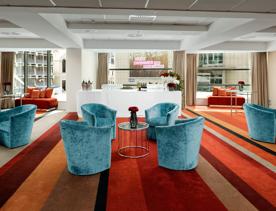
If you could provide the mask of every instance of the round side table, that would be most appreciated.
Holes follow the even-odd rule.
[[[118,124],[118,149],[117,151],[120,156],[130,158],[139,158],[147,156],[149,153],[149,143],[147,137],[147,129],[149,126],[147,123],[143,122],[138,122],[137,127],[135,128],[131,128],[129,122],[125,122]]]

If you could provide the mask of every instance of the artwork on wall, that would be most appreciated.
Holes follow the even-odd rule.
[[[168,52],[164,51],[165,52],[136,52],[131,54],[130,56],[129,65],[131,70],[130,73],[130,77],[159,77],[159,76],[162,71],[163,74],[164,70],[164,69],[168,69]]]

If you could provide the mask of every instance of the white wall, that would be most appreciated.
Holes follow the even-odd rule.
[[[77,110],[76,106],[77,94],[81,87],[81,83],[82,75],[81,77],[82,63],[82,51],[83,50],[79,49],[68,48],[66,52],[66,83],[67,89],[66,93],[67,97],[66,110],[70,112],[76,112]]]
[[[89,79],[92,83],[93,81],[93,88],[97,87],[96,86],[97,73],[98,65],[98,53],[91,50],[85,49],[83,49],[82,52],[82,73],[81,80],[88,81]]]
[[[276,108],[276,74],[276,52],[269,52],[268,55],[268,81],[269,93],[270,107],[272,108]]]

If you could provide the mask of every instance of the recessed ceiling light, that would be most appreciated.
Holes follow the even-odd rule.
[[[136,33],[131,33],[127,35],[127,36],[131,38],[136,38],[141,37],[144,35],[139,32]]]
[[[129,15],[129,21],[138,22],[151,22],[155,21],[155,20],[157,16],[153,15]]]

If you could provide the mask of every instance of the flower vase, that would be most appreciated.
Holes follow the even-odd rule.
[[[137,124],[138,122],[136,112],[131,112],[130,121],[130,127],[133,128],[137,128]]]
[[[244,89],[244,85],[243,84],[239,84],[239,91],[243,91]]]

